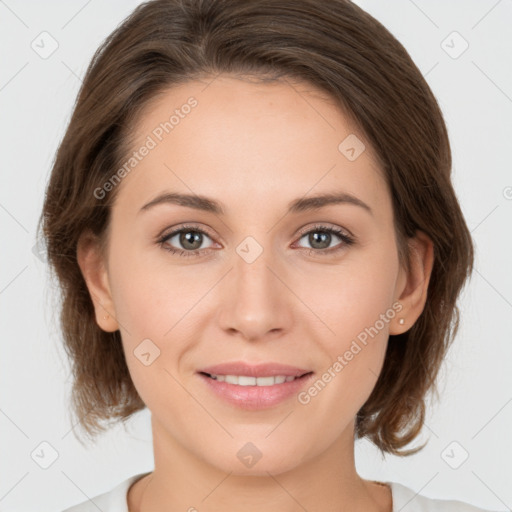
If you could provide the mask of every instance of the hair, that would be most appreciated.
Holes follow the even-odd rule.
[[[355,418],[355,438],[368,438],[383,452],[404,456],[420,451],[425,445],[409,450],[401,449],[417,437],[424,423],[426,394],[436,390],[436,378],[447,351],[459,328],[458,296],[473,267],[473,244],[451,182],[451,150],[443,116],[431,89],[403,46],[382,24],[349,0],[250,0],[153,0],[139,5],[100,45],[88,66],[69,124],[55,157],[38,228],[42,223],[50,271],[57,276],[62,299],[60,318],[65,350],[73,366],[72,410],[89,440],[106,429],[108,420],[123,421],[145,407],[131,380],[122,346],[120,332],[104,332],[96,323],[93,303],[77,261],[77,243],[83,231],[90,230],[105,245],[111,210],[119,186],[99,200],[94,193],[126,161],[136,121],[150,101],[178,84],[223,73],[269,81],[287,79],[307,83],[328,94],[356,125],[376,154],[391,195],[400,262],[409,268],[408,239],[421,230],[429,236],[434,246],[434,260],[425,307],[414,325],[404,334],[390,336],[383,367],[373,391]]]

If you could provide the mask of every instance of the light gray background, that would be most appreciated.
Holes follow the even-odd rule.
[[[139,2],[135,1],[0,1],[1,74],[0,79],[1,139],[3,144],[1,168],[0,213],[2,236],[0,287],[0,306],[2,337],[0,418],[1,440],[0,475],[0,511],[59,510],[106,491],[129,476],[154,468],[148,411],[141,412],[129,422],[127,432],[119,425],[99,439],[94,449],[85,450],[73,436],[67,403],[71,382],[57,327],[57,314],[50,299],[51,284],[47,281],[45,264],[33,253],[36,226],[53,157],[65,129],[84,71],[98,45]],[[378,19],[404,44],[429,83],[444,112],[452,144],[455,186],[476,245],[476,271],[462,298],[462,326],[443,368],[441,379],[442,402],[429,409],[425,427],[415,446],[429,438],[429,445],[417,455],[403,459],[389,456],[382,462],[378,451],[365,440],[356,445],[357,468],[363,477],[401,482],[430,497],[461,499],[482,507],[501,510],[512,509],[512,439],[510,435],[512,423],[512,273],[510,269],[512,206],[512,176],[510,160],[512,141],[512,1],[358,0],[358,4]],[[33,40],[42,47],[40,33],[46,30],[59,44],[55,52],[44,60],[30,47]],[[37,463],[50,463],[52,449],[39,444],[46,441],[59,456],[46,470]],[[456,31],[470,44],[467,50],[455,59],[464,42],[451,32]],[[470,456],[457,470],[450,467],[460,461],[464,449]]]

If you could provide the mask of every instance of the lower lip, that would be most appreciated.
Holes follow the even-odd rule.
[[[298,393],[310,380],[313,376],[313,372],[292,381],[270,386],[242,386],[218,381],[200,373],[198,374],[214,393],[228,402],[242,409],[249,410],[259,410],[269,408],[278,405]]]

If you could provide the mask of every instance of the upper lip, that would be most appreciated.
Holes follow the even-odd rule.
[[[231,362],[223,363],[203,368],[197,371],[201,373],[206,373],[210,375],[231,375],[256,377],[279,376],[292,376],[299,377],[312,371],[301,368],[272,362],[256,364],[247,363],[242,361]]]

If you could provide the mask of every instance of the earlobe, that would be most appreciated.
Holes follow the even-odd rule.
[[[422,312],[426,303],[429,283],[432,271],[434,259],[434,248],[433,243],[429,236],[421,231],[417,231],[415,237],[409,239],[410,270],[407,273],[404,268],[405,281],[399,294],[398,301],[402,304],[403,308],[396,317],[394,322],[390,329],[390,334],[394,335],[403,333],[410,329]]]
[[[95,308],[96,322],[101,329],[108,332],[115,332],[118,328],[118,324],[115,318],[114,306],[111,294],[106,266],[98,238],[88,230],[81,235],[77,245],[77,260]]]

